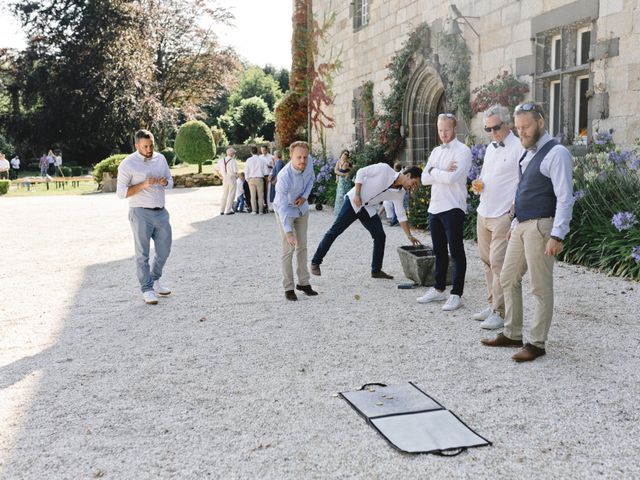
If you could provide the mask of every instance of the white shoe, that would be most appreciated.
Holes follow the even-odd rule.
[[[158,279],[154,283],[154,289],[157,294],[165,296],[171,294],[171,289],[167,288],[167,287],[162,285]]]
[[[442,308],[443,311],[452,311],[457,309],[461,307],[462,305],[461,300],[459,295],[451,294]]]
[[[143,292],[143,298],[146,304],[154,305],[158,303],[158,300],[156,295],[154,291],[145,291],[147,292]]]
[[[253,215],[257,215],[257,212],[253,211],[250,213]]]
[[[437,301],[443,301],[447,299],[447,296],[445,292],[440,292],[432,287],[422,296],[417,299],[417,302],[423,304],[432,302]]]
[[[472,319],[478,321],[482,321],[487,319],[493,312],[493,311],[490,305],[484,309],[483,310],[472,315]]]
[[[501,328],[504,326],[504,321],[500,315],[500,314],[496,312],[492,312],[480,325],[481,328],[489,330],[493,330]]]

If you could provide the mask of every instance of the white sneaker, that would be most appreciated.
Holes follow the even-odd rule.
[[[257,215],[257,212],[253,211],[250,213],[253,215]]]
[[[483,310],[472,315],[472,319],[478,321],[482,321],[487,319],[493,312],[493,311],[490,305],[484,309]]]
[[[167,287],[162,285],[158,279],[154,283],[154,289],[156,293],[164,296],[172,294],[171,293],[171,289],[167,288]]]
[[[443,301],[447,299],[447,296],[445,292],[440,292],[432,287],[422,296],[417,299],[417,302],[423,304],[432,302],[437,301]]]
[[[489,330],[493,330],[501,328],[504,326],[504,321],[498,312],[492,312],[480,325],[481,328]]]
[[[158,300],[156,295],[154,291],[147,291],[143,293],[143,298],[146,304],[154,305],[158,303]]]
[[[461,307],[462,305],[461,300],[459,295],[451,294],[442,308],[443,311],[452,311],[457,309]]]

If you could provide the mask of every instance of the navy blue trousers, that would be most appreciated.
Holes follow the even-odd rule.
[[[450,294],[462,296],[466,271],[466,258],[463,240],[463,231],[465,215],[464,211],[458,208],[436,214],[429,214],[429,226],[435,258],[435,289],[446,290],[446,279],[450,254],[453,261],[453,286]]]

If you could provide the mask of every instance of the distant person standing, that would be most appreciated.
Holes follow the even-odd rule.
[[[236,197],[234,211],[240,213],[244,212],[245,204],[245,196],[244,191],[246,182],[244,173],[240,172],[236,180]]]
[[[281,154],[279,150],[275,150],[273,156],[273,168],[269,177],[270,192],[269,193],[269,202],[273,203],[275,196],[275,188],[277,181],[277,176],[280,171],[284,168],[285,164],[281,157]]]
[[[49,166],[48,158],[46,154],[44,153],[40,156],[39,162],[40,174],[43,178],[48,175],[47,174]]]
[[[258,148],[252,145],[251,150],[252,156],[247,159],[245,163],[245,174],[250,190],[252,215],[263,213],[264,205],[264,176],[265,168],[263,160],[258,155]]]
[[[12,175],[13,179],[17,179],[19,175],[19,173],[21,162],[17,154],[12,158],[11,162]]]
[[[264,194],[264,202],[265,208],[262,213],[267,213],[270,209],[271,205],[271,201],[269,195],[269,179],[271,176],[273,168],[273,156],[269,152],[269,146],[265,144],[260,147],[261,152],[260,157],[263,163]]]
[[[46,156],[48,165],[48,171],[49,175],[54,176],[55,176],[55,156],[52,150],[49,150],[49,151]]]
[[[237,163],[235,159],[236,151],[232,148],[228,148],[226,151],[226,156],[222,158],[217,162],[216,169],[221,176],[223,181],[223,190],[220,209],[220,215],[229,215],[234,213],[233,202],[235,198],[238,169]]]
[[[351,172],[353,167],[350,161],[350,156],[349,151],[345,149],[341,153],[339,158],[334,168],[334,172],[336,176],[336,180],[337,184],[334,207],[334,216],[337,217],[341,210],[345,200],[345,196],[352,187],[354,183],[350,180]]]
[[[148,130],[139,130],[135,135],[135,152],[124,159],[118,168],[117,185],[117,196],[122,199],[129,198],[129,219],[134,237],[135,259],[137,275],[145,304],[158,304],[156,293],[164,296],[171,294],[171,290],[160,283],[163,268],[169,256],[172,242],[172,232],[169,215],[165,207],[165,189],[173,187],[173,182],[167,162],[163,155],[154,151],[154,137]],[[150,246],[152,238],[154,242],[155,254],[152,268],[149,264]]]
[[[62,158],[61,153],[57,153],[59,154],[54,154],[54,173],[56,172],[60,173],[60,175],[64,177],[64,175],[61,169],[62,163]]]
[[[8,160],[6,160],[4,153],[0,153],[0,179],[8,179],[9,177],[10,164]]]
[[[313,186],[315,176],[312,163],[308,161],[309,148],[306,142],[299,141],[291,144],[289,150],[291,160],[278,174],[274,204],[276,215],[276,219],[282,242],[282,268],[284,293],[287,300],[294,301],[298,300],[293,287],[309,296],[318,295],[309,284],[310,276],[307,264],[307,235],[309,211],[308,197]],[[296,256],[298,284],[294,284],[293,267],[293,254],[295,250]]]

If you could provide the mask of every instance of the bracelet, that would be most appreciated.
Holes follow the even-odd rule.
[[[563,243],[563,239],[560,238],[556,236],[550,236],[551,239],[553,239],[558,242]]]

